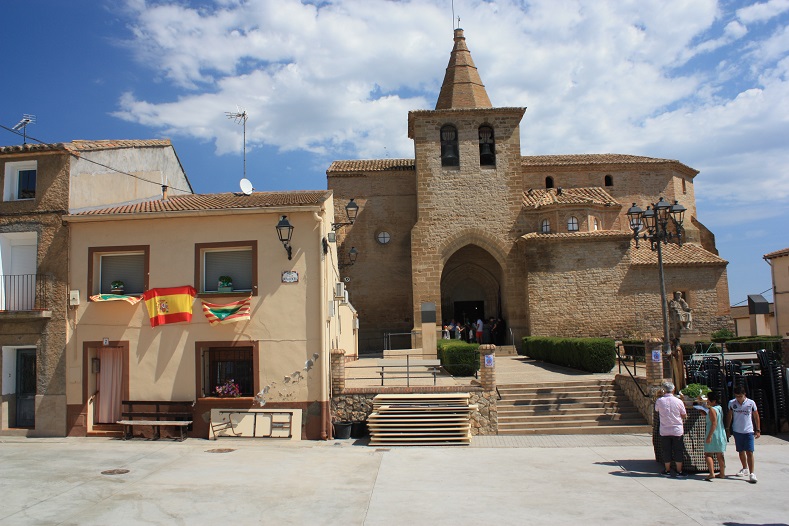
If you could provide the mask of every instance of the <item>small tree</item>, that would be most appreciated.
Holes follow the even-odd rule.
[[[728,328],[724,327],[711,333],[711,337],[714,342],[722,342],[728,339],[735,337],[735,334]]]

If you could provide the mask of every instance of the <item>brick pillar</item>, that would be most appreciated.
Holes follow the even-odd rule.
[[[335,395],[340,394],[345,388],[345,351],[341,349],[331,349],[331,368],[332,390],[332,394]]]
[[[645,341],[646,375],[648,387],[658,387],[662,382],[664,377],[662,345],[662,340],[658,339],[650,339]],[[653,358],[659,358],[655,361]]]
[[[496,387],[495,372],[495,352],[496,346],[491,344],[483,344],[479,346],[480,360],[480,372],[479,377],[482,387],[487,391],[495,391]]]

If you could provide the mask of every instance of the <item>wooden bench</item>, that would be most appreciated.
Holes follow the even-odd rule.
[[[116,422],[124,426],[124,440],[133,438],[133,426],[152,426],[154,435],[153,439],[157,441],[160,437],[160,428],[164,426],[178,427],[180,434],[180,441],[184,440],[189,427],[193,422],[192,410],[196,401],[159,401],[125,400],[122,403],[123,409],[120,415],[124,418]],[[142,406],[145,410],[134,410]]]
[[[385,358],[377,360],[377,367],[380,367],[379,374],[381,378],[381,385],[384,386],[384,378],[387,377],[392,379],[403,378],[407,379],[407,385],[410,385],[410,378],[433,377],[433,385],[437,384],[437,374],[441,372],[441,362],[437,359],[395,359]]]

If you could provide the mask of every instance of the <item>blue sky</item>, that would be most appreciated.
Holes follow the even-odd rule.
[[[235,191],[242,176],[242,128],[224,115],[240,106],[250,114],[247,126],[247,176],[258,190],[326,188],[325,169],[335,159],[414,157],[406,128],[409,109],[433,109],[452,45],[453,18],[450,0],[253,1],[10,0],[3,2],[0,35],[5,77],[0,86],[0,125],[13,126],[25,112],[38,117],[28,134],[46,142],[92,139],[170,138],[197,193]],[[720,256],[728,260],[732,304],[770,288],[770,270],[762,255],[789,245],[789,0],[581,0],[455,1],[454,9],[494,106],[527,106],[521,128],[522,154],[620,153],[677,159],[701,171],[695,183],[699,220],[715,233]],[[19,138],[0,129],[0,145],[19,144]]]

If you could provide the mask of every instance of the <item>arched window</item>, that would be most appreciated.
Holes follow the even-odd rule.
[[[594,218],[593,221],[593,230],[596,231],[600,229],[600,226],[598,218]]]
[[[606,175],[604,179],[604,185],[607,187],[613,186],[613,179],[611,175]]]
[[[479,133],[479,141],[480,163],[481,166],[495,166],[495,145],[493,128],[489,126],[481,126],[478,131]]]
[[[441,158],[442,166],[459,166],[458,132],[454,125],[445,125],[440,129],[441,143]]]
[[[572,216],[568,218],[567,222],[567,226],[568,232],[575,232],[579,230],[579,224],[578,219],[574,216]]]
[[[549,176],[547,176],[545,180],[545,185],[546,189],[549,189],[554,187],[554,182],[553,177]]]
[[[549,234],[551,230],[550,229],[550,221],[547,219],[543,219],[540,224],[540,232],[543,234]]]

